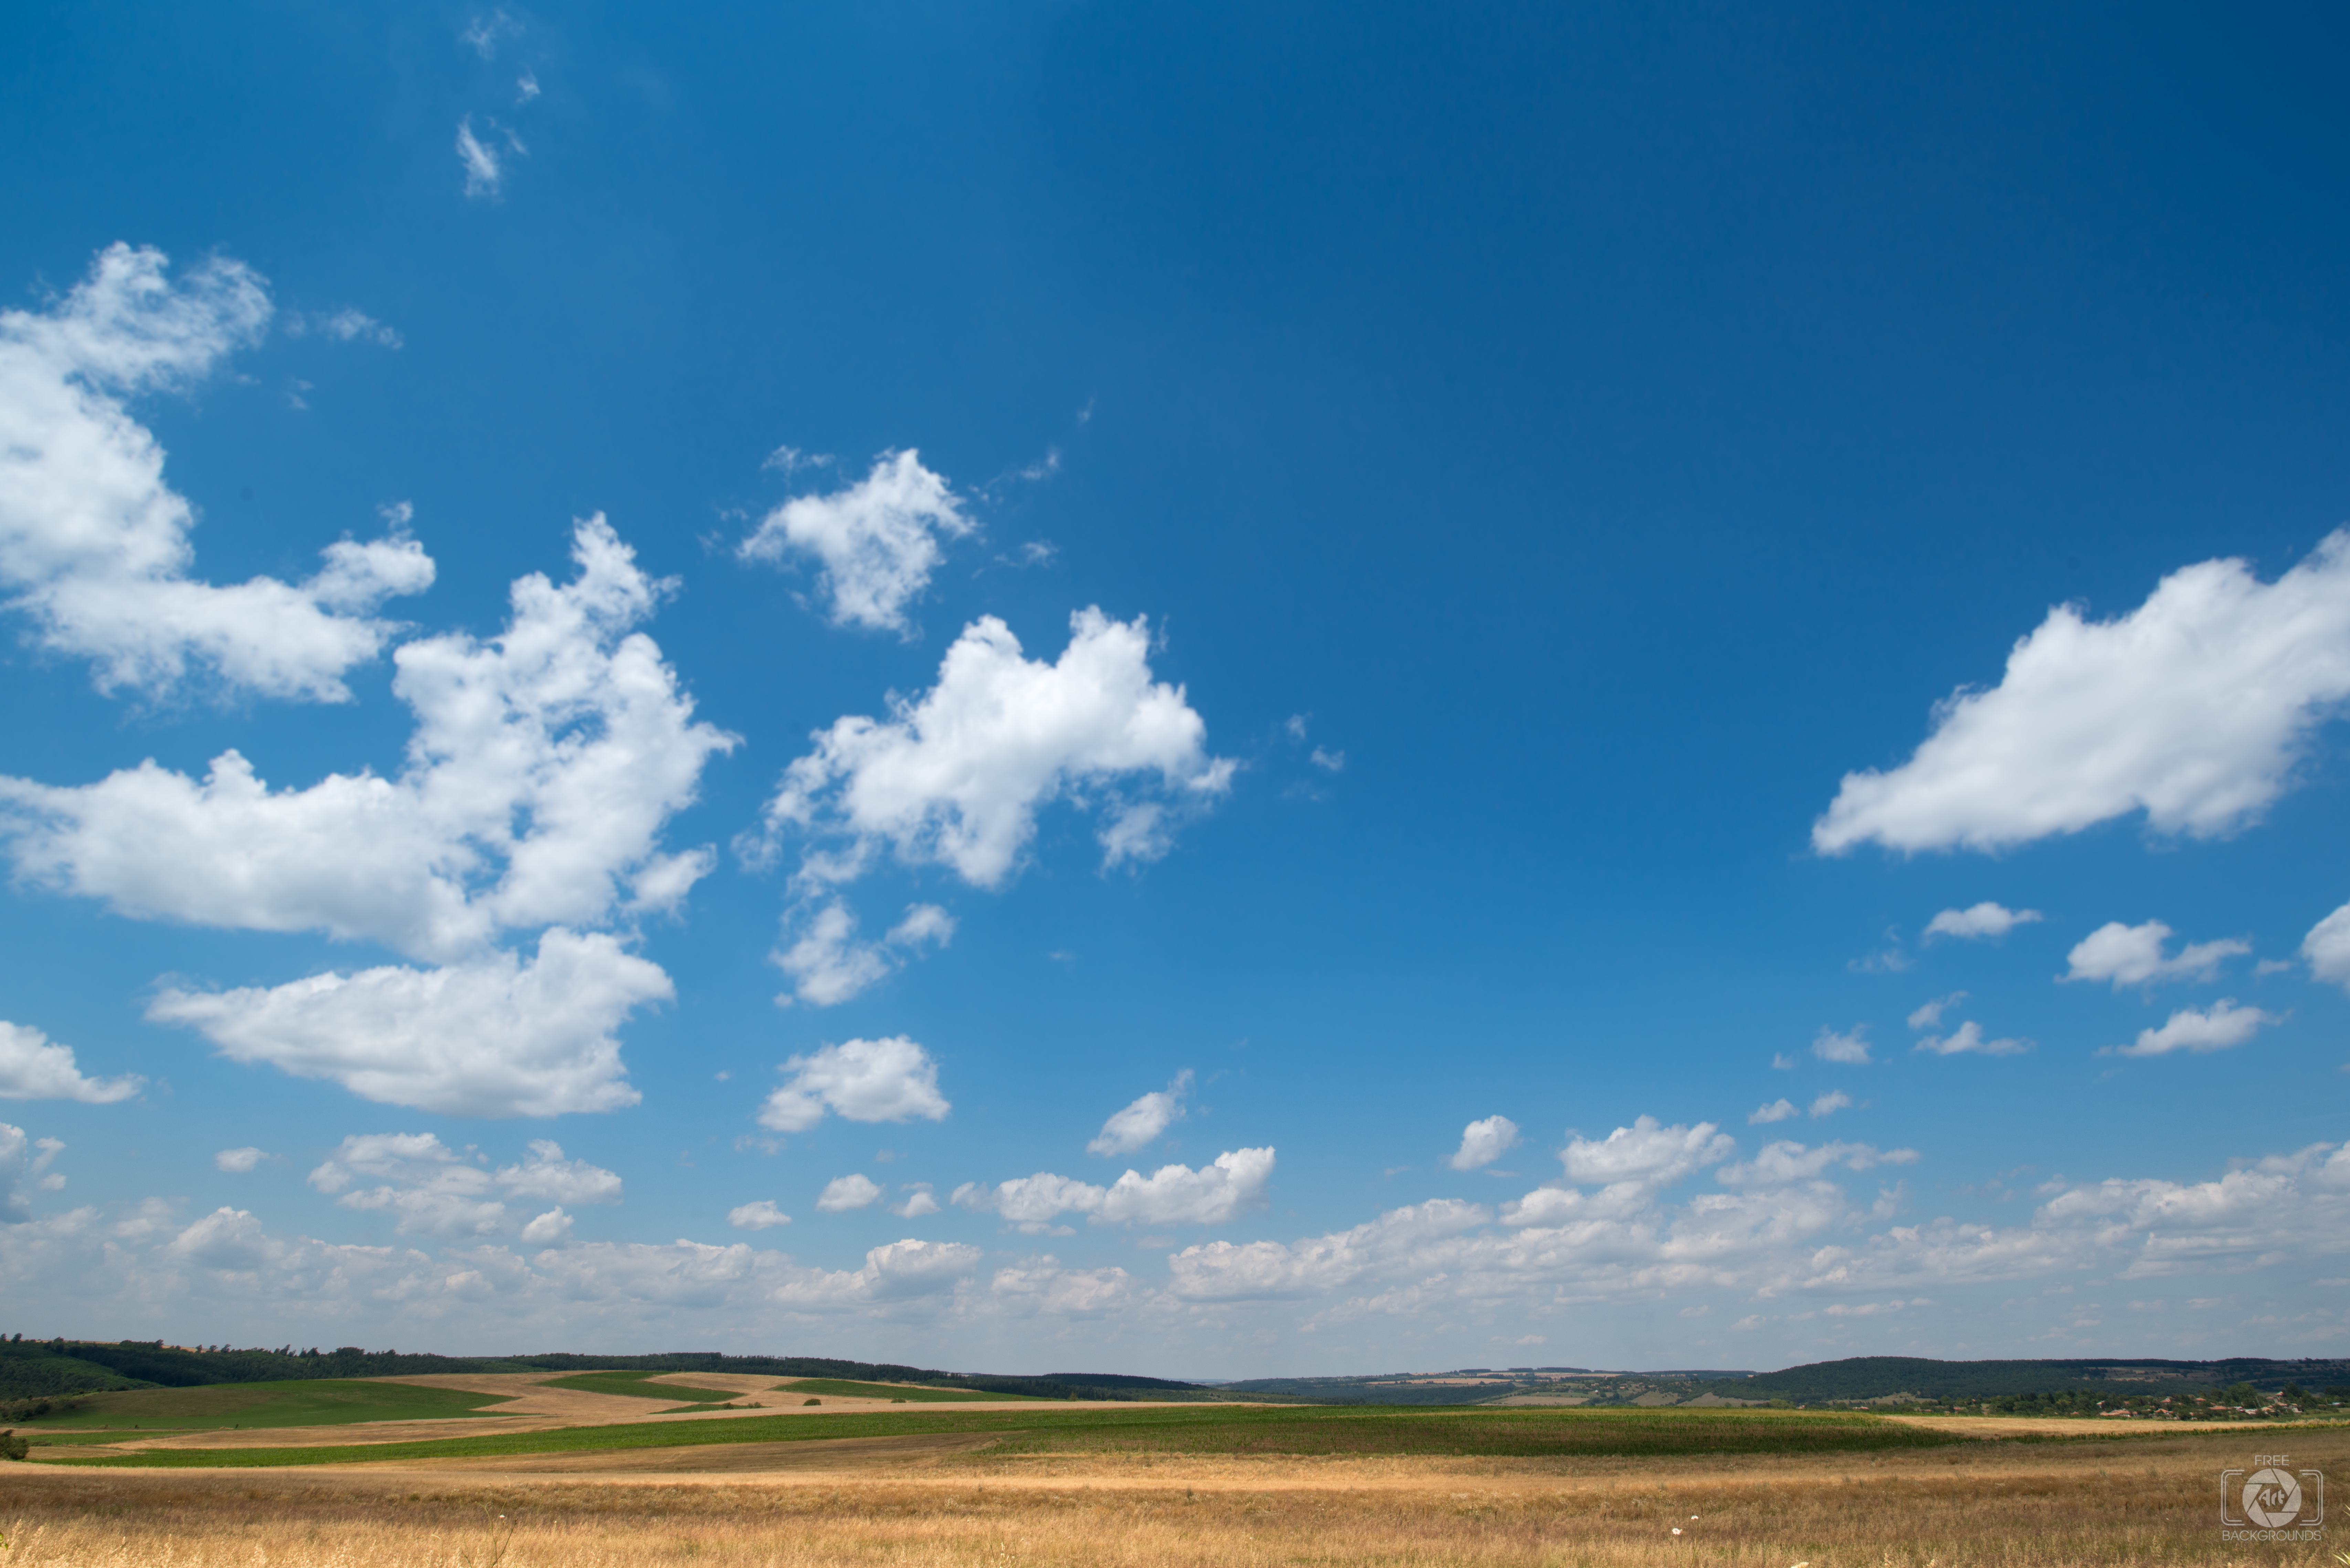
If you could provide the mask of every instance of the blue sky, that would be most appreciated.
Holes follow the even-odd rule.
[[[1476,1365],[1772,1366],[1844,1355],[2338,1354],[2348,1223],[2343,712],[2350,681],[2350,514],[2338,18],[2320,9],[1975,7],[1962,17],[1854,7],[1116,7],[1065,3],[731,10],[18,6],[1,27],[0,709],[0,1298],[10,1332],[473,1350],[723,1347],[989,1368],[1229,1376]]]

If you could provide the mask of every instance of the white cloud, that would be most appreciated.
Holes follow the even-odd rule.
[[[1988,850],[2080,829],[2142,808],[2159,832],[2217,836],[2254,818],[2288,786],[2308,737],[2350,694],[2350,534],[2337,532],[2273,585],[2259,583],[2243,560],[2210,560],[2165,577],[2143,606],[2119,619],[2089,623],[2075,606],[2060,606],[2011,652],[2002,684],[1990,691],[1961,690],[1936,709],[1933,733],[1901,767],[1846,774],[1837,797],[1812,830],[1814,847],[1831,855],[1867,841],[1907,851],[1959,846]]]
[[[171,282],[162,253],[117,244],[99,254],[87,278],[47,312],[0,311],[0,583],[11,608],[30,620],[37,645],[53,653],[91,660],[98,687],[168,693],[200,666],[226,685],[272,698],[348,701],[343,673],[378,655],[392,628],[369,614],[386,598],[421,592],[433,580],[433,562],[404,536],[328,545],[325,568],[299,586],[264,576],[224,587],[191,578],[195,508],[163,482],[163,449],[124,408],[122,397],[182,389],[201,380],[232,352],[257,341],[272,312],[265,281],[240,263],[216,258]]]
[[[459,633],[411,642],[397,650],[394,689],[418,716],[404,770],[395,778],[335,774],[307,789],[271,791],[239,753],[223,753],[202,783],[149,763],[75,789],[0,778],[0,829],[21,876],[139,917],[374,940],[450,966],[434,971],[390,967],[213,996],[169,989],[150,1016],[200,1024],[234,1056],[337,1080],[370,1098],[461,1114],[546,1114],[630,1105],[611,1033],[635,1006],[670,995],[667,977],[608,935],[571,928],[674,905],[715,859],[708,850],[665,855],[658,846],[666,819],[692,801],[705,761],[736,739],[701,722],[650,639],[632,629],[663,593],[599,516],[577,525],[577,577],[559,588],[536,573],[516,581],[508,628],[486,644]],[[541,928],[537,956],[526,963],[489,945],[502,930]]]
[[[758,1200],[735,1207],[728,1212],[728,1223],[733,1228],[748,1231],[759,1231],[785,1226],[792,1223],[790,1216],[782,1212],[773,1200]]]
[[[516,92],[515,104],[527,105],[540,96],[542,90],[534,72],[526,67],[517,77],[515,85]]]
[[[528,1161],[491,1170],[478,1167],[430,1134],[377,1134],[347,1136],[335,1154],[308,1174],[308,1184],[349,1210],[392,1213],[399,1233],[448,1236],[492,1236],[506,1233],[515,1225],[504,1199],[519,1198],[583,1204],[620,1202],[623,1184],[616,1174],[580,1160],[566,1160],[559,1146],[551,1140],[533,1140]],[[525,1241],[552,1242],[568,1236],[570,1220],[559,1207],[522,1227]]]
[[[2043,921],[2042,912],[2031,909],[2011,910],[1995,902],[1984,901],[1966,909],[1949,909],[1937,913],[1926,927],[1925,937],[1929,940],[1938,936],[1950,936],[1967,940],[2002,936],[2018,925]]]
[[[812,1054],[791,1056],[783,1066],[794,1077],[771,1094],[758,1116],[759,1124],[781,1132],[801,1132],[816,1126],[827,1110],[852,1121],[866,1123],[945,1119],[951,1108],[937,1086],[937,1065],[923,1047],[902,1035],[877,1040],[854,1039],[839,1044],[827,1044]]]
[[[908,1239],[868,1251],[865,1266],[858,1271],[827,1272],[813,1271],[775,1289],[772,1298],[784,1304],[809,1308],[845,1308],[866,1303],[931,1295],[973,1272],[985,1255],[980,1248],[960,1243],[941,1243]]]
[[[56,1191],[65,1185],[63,1177],[45,1174],[66,1144],[50,1137],[33,1140],[22,1128],[0,1121],[0,1224],[12,1224],[30,1220],[32,1190]]]
[[[1855,1103],[1848,1095],[1840,1090],[1825,1092],[1814,1099],[1807,1115],[1816,1120],[1841,1109],[1849,1107]]]
[[[1107,819],[1098,834],[1109,865],[1163,854],[1180,808],[1200,806],[1226,792],[1235,764],[1205,753],[1205,724],[1178,687],[1151,680],[1147,623],[1114,621],[1090,607],[1072,617],[1072,640],[1056,663],[1027,660],[1007,626],[991,616],[971,624],[945,654],[937,685],[915,701],[896,702],[889,722],[851,715],[816,733],[816,751],[791,764],[765,814],[765,839],[743,846],[754,857],[768,852],[786,830],[841,842],[837,850],[810,847],[800,876],[818,883],[853,879],[884,846],[909,864],[942,863],[973,886],[999,887],[1010,877],[1035,832],[1037,810],[1065,794]]]
[[[279,986],[205,993],[168,988],[148,1008],[150,1019],[196,1026],[234,1061],[268,1063],[299,1076],[329,1079],[369,1100],[460,1116],[542,1116],[617,1110],[641,1098],[626,1081],[616,1030],[637,1008],[674,995],[667,973],[603,933],[577,933],[557,926],[546,931],[528,962],[502,950],[476,962],[424,970],[398,966],[317,975]]]
[[[434,961],[475,956],[499,929],[599,921],[644,878],[677,893],[678,866],[656,848],[666,818],[692,802],[704,763],[737,739],[691,718],[692,707],[650,639],[633,629],[668,588],[637,568],[632,553],[599,516],[577,524],[573,552],[579,575],[559,588],[536,573],[517,580],[507,629],[484,645],[460,632],[410,642],[397,650],[394,689],[418,717],[399,777],[332,774],[307,789],[272,792],[238,752],[222,753],[202,783],[149,762],[88,785],[65,789],[0,777],[0,828],[22,876],[65,891],[104,899],[119,913],[204,925],[369,939]]]
[[[1111,1186],[1097,1216],[1097,1221],[1145,1227],[1170,1224],[1212,1225],[1226,1223],[1244,1210],[1261,1206],[1276,1160],[1274,1147],[1235,1149],[1219,1155],[1214,1163],[1195,1171],[1180,1164],[1164,1165],[1147,1179],[1129,1169]]]
[[[2317,980],[2350,986],[2350,904],[2346,904],[2320,921],[2306,936],[2300,950]]]
[[[920,904],[910,907],[905,918],[879,943],[858,942],[855,936],[857,920],[847,906],[836,898],[817,910],[802,927],[795,941],[771,954],[771,961],[795,981],[794,996],[815,1006],[831,1006],[849,1000],[894,971],[907,955],[926,942],[944,947],[956,929],[952,917],[937,905]]]
[[[2065,981],[2110,981],[2117,992],[2126,986],[2180,980],[2210,981],[2224,960],[2251,953],[2249,943],[2232,939],[2185,946],[2177,956],[2167,958],[2161,952],[2173,929],[2161,920],[2149,920],[2135,928],[2110,921],[2079,942],[2068,954],[2070,968],[2060,979]]]
[[[879,1200],[883,1194],[883,1189],[860,1173],[833,1179],[823,1189],[816,1202],[816,1209],[822,1212],[842,1212],[866,1208]]]
[[[1813,1054],[1821,1060],[1842,1064],[1868,1064],[1871,1061],[1869,1045],[1866,1039],[1866,1025],[1856,1025],[1850,1031],[1841,1033],[1824,1026],[1815,1038],[1812,1047]]]
[[[2282,1023],[2283,1019],[2257,1008],[2239,1008],[2233,999],[2222,999],[2208,1011],[2179,1009],[2161,1027],[2143,1029],[2132,1045],[2107,1048],[2104,1054],[2137,1057],[2161,1055],[2182,1050],[2199,1054],[2245,1044],[2262,1025]]]
[[[1961,990],[1925,1002],[1908,1016],[1907,1023],[1914,1032],[1938,1027],[1944,1012],[1967,1000],[1969,993]]]
[[[1145,1094],[1108,1117],[1095,1138],[1087,1145],[1087,1152],[1099,1157],[1109,1158],[1134,1152],[1158,1138],[1170,1124],[1185,1115],[1182,1101],[1189,1092],[1193,1075],[1190,1069],[1183,1069],[1164,1090]]]
[[[905,607],[924,589],[941,557],[939,538],[965,536],[974,529],[944,478],[922,467],[916,451],[883,454],[864,480],[830,494],[797,496],[772,511],[737,549],[740,559],[775,563],[795,549],[818,559],[834,623],[906,631]]]
[[[274,1158],[259,1147],[248,1147],[221,1150],[214,1155],[214,1167],[222,1172],[244,1174],[252,1172],[265,1160]]]
[[[1837,1166],[1857,1173],[1883,1165],[1907,1165],[1918,1159],[1917,1151],[1906,1148],[1884,1151],[1865,1144],[1831,1143],[1809,1148],[1795,1141],[1783,1140],[1767,1145],[1751,1161],[1723,1165],[1716,1174],[1722,1186],[1775,1188],[1813,1181]]]
[[[474,50],[484,63],[494,59],[499,44],[506,39],[519,37],[523,31],[523,26],[502,9],[494,9],[486,16],[475,16],[460,35],[461,41]]]
[[[1346,764],[1346,754],[1343,751],[1332,752],[1317,746],[1310,753],[1310,761],[1315,765],[1334,773],[1344,771]]]
[[[1260,1206],[1275,1164],[1275,1150],[1270,1147],[1227,1151],[1199,1170],[1179,1164],[1164,1165],[1148,1178],[1131,1168],[1107,1188],[1044,1172],[987,1187],[970,1182],[956,1189],[951,1199],[960,1207],[998,1214],[1020,1230],[1035,1234],[1048,1230],[1062,1213],[1086,1213],[1093,1223],[1149,1227],[1172,1224],[1208,1225],[1226,1223],[1246,1210]]]
[[[0,1021],[0,1100],[64,1099],[90,1104],[112,1104],[135,1096],[146,1080],[132,1074],[104,1081],[85,1076],[78,1069],[73,1048],[49,1041],[40,1030]]]
[[[558,1206],[535,1217],[523,1226],[517,1239],[527,1246],[555,1246],[569,1241],[573,1228],[573,1219],[562,1207]]]
[[[1492,1164],[1520,1141],[1520,1128],[1506,1116],[1497,1115],[1469,1123],[1464,1128],[1460,1147],[1445,1162],[1453,1169],[1462,1171],[1477,1169]]]
[[[472,115],[466,115],[458,128],[455,148],[464,172],[464,194],[470,199],[495,201],[501,197],[504,169],[497,152],[474,135]]]
[[[1928,1036],[1919,1040],[1913,1049],[1946,1056],[1966,1054],[1994,1055],[2020,1054],[2032,1050],[2033,1042],[2009,1037],[1986,1039],[1979,1024],[1967,1020],[1948,1036]]]
[[[1634,1183],[1659,1188],[1670,1185],[1694,1171],[1728,1158],[1735,1148],[1735,1139],[1719,1133],[1713,1123],[1662,1127],[1653,1116],[1640,1116],[1631,1127],[1616,1128],[1604,1141],[1575,1137],[1560,1154],[1567,1180],[1579,1184]]]
[[[890,1211],[902,1218],[916,1219],[941,1212],[941,1207],[927,1184],[919,1184],[901,1203],[891,1206]]]
[[[1113,1268],[1066,1269],[1048,1255],[1013,1259],[983,1277],[979,1247],[907,1241],[872,1249],[854,1269],[814,1268],[752,1245],[579,1243],[528,1252],[466,1233],[432,1247],[334,1245],[274,1229],[248,1211],[225,1208],[185,1224],[164,1201],[80,1208],[0,1227],[0,1275],[37,1314],[68,1301],[108,1311],[165,1299],[190,1320],[281,1325],[290,1337],[322,1321],[359,1343],[405,1342],[420,1323],[441,1338],[599,1334],[636,1341],[683,1323],[743,1341],[789,1340],[811,1328],[918,1330],[931,1344],[1032,1323],[1057,1334],[1079,1319],[1102,1319],[1106,1337],[1071,1343],[1144,1343],[1205,1355],[1261,1333],[1440,1332],[1449,1324],[1504,1339],[1569,1311],[1596,1332],[1637,1332],[1660,1298],[1711,1305],[1750,1325],[1860,1318],[1901,1301],[1907,1312],[1946,1302],[1968,1322],[1987,1310],[2027,1332],[2049,1325],[2029,1314],[2066,1282],[2202,1277],[2174,1291],[2198,1309],[2258,1299],[2313,1274],[2337,1277],[2350,1251],[2350,1151],[2322,1142],[2292,1153],[2229,1162],[2227,1175],[2199,1183],[2135,1178],[2050,1185],[2028,1220],[2003,1227],[1952,1221],[1892,1222],[1902,1191],[1879,1181],[1915,1158],[1909,1150],[1781,1143],[1723,1175],[1738,1179],[1668,1203],[1659,1189],[1537,1190],[1504,1208],[1442,1199],[1391,1210],[1351,1228],[1282,1241],[1207,1242],[1176,1251],[1157,1280]],[[2205,1279],[2270,1272],[2216,1292]],[[0,1171],[29,1165],[30,1141]],[[1248,1303],[1297,1301],[1260,1313]]]
[[[1788,1099],[1783,1097],[1757,1108],[1748,1118],[1749,1125],[1765,1125],[1794,1118],[1800,1114],[1799,1108]]]
[[[404,348],[404,340],[397,330],[357,308],[348,306],[329,314],[308,316],[296,312],[284,317],[283,329],[288,337],[300,337],[315,331],[341,342],[362,341],[395,350]]]

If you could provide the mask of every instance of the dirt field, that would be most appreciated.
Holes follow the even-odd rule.
[[[2270,1428],[2017,1445],[1988,1443],[1839,1459],[1637,1459],[990,1458],[983,1438],[927,1436],[754,1445],[621,1456],[581,1454],[271,1471],[96,1471],[10,1465],[0,1478],[0,1525],[10,1540],[5,1563],[133,1568],[606,1568],[649,1563],[761,1565],[1133,1564],[1137,1568],[1293,1564],[1617,1568],[1699,1562],[1766,1568],[2033,1568],[2043,1564],[2301,1564],[2335,1568],[2330,1545],[2228,1542],[2220,1534],[2219,1475],[2261,1453],[2290,1452],[2293,1464],[2350,1478],[2350,1433]]]

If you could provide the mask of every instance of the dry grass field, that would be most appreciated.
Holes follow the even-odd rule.
[[[2230,1543],[2220,1534],[2219,1474],[2262,1451],[2350,1478],[2350,1431],[2269,1428],[2020,1444],[1989,1441],[1850,1456],[1633,1459],[1323,1458],[993,1453],[988,1435],[920,1435],[599,1454],[589,1452],[267,1470],[96,1470],[12,1464],[0,1476],[5,1564],[171,1568],[614,1568],[650,1563],[930,1568],[933,1565],[1339,1565],[1618,1568],[1697,1563],[1772,1568],[2036,1568],[2064,1564],[2303,1564],[2336,1568],[2332,1545]]]

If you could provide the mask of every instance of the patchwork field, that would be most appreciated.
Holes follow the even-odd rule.
[[[2220,1535],[2219,1475],[2260,1452],[2350,1476],[2350,1433],[2336,1426],[1998,1439],[2005,1422],[1939,1431],[1867,1417],[1630,1411],[1411,1411],[1367,1427],[1295,1407],[1201,1423],[1101,1420],[1094,1411],[906,1412],[801,1422],[802,1438],[382,1459],[380,1448],[342,1448],[343,1463],[282,1469],[97,1469],[47,1463],[7,1467],[0,1510],[11,1564],[328,1565],[338,1568],[605,1568],[650,1563],[927,1568],[931,1565],[1414,1564],[1416,1568],[1639,1568],[1696,1561],[1764,1568],[2034,1568],[2043,1564],[2334,1564],[2324,1544],[2229,1542]],[[1788,1444],[1863,1443],[1841,1449],[1720,1447],[1756,1442],[1775,1417]],[[939,1429],[983,1416],[1025,1418],[998,1431]],[[1324,1445],[1313,1453],[1271,1451],[1276,1442]],[[692,1418],[666,1429],[743,1424]]]
[[[99,1428],[178,1429],[339,1425],[392,1420],[459,1417],[500,1403],[504,1395],[356,1379],[303,1380],[121,1391],[87,1396],[79,1409],[47,1416],[24,1426],[35,1432]]]

